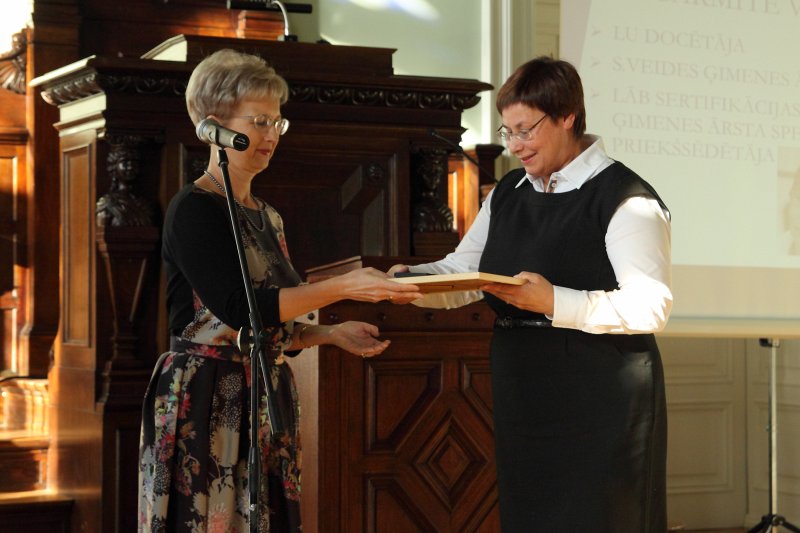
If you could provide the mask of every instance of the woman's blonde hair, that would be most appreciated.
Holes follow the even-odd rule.
[[[281,104],[287,102],[289,90],[287,82],[270,67],[265,60],[257,56],[228,49],[222,49],[205,58],[196,66],[191,75],[186,90],[186,104],[191,120],[195,124],[212,114],[224,120],[229,117],[237,103],[246,98],[258,98],[273,97],[278,98]]]

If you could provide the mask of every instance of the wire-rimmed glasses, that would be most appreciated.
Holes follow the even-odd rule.
[[[250,119],[255,128],[266,133],[270,127],[274,127],[279,136],[285,134],[289,127],[289,119],[283,118],[273,119],[263,114],[253,116],[251,115],[230,117],[232,118]]]
[[[511,142],[512,139],[516,139],[523,142],[528,141],[534,138],[536,134],[536,129],[543,120],[549,116],[545,114],[530,127],[525,129],[521,129],[515,133],[505,126],[501,126],[497,131],[497,134],[503,142],[507,144]]]

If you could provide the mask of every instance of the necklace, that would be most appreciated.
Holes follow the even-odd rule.
[[[256,204],[260,206],[258,209],[260,217],[260,227],[250,218],[245,207],[234,198],[234,201],[242,215],[243,215],[247,221],[255,230],[260,232],[264,231],[266,224],[265,215],[263,207],[251,194],[251,197]],[[208,176],[211,180],[224,195],[225,193],[225,189],[213,175],[206,170],[204,174]]]

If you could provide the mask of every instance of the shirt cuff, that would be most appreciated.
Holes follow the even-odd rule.
[[[586,297],[583,291],[576,290],[558,286],[554,286],[554,310],[552,318],[553,327],[580,329],[585,321],[585,311]]]

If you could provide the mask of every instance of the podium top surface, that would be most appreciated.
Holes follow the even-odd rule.
[[[142,59],[177,61],[196,63],[216,51],[227,48],[260,56],[284,76],[291,74],[295,71],[312,72],[319,74],[340,74],[344,71],[352,75],[392,76],[393,72],[392,55],[396,49],[371,47],[348,46],[300,42],[263,40],[179,34],[166,40],[142,55]]]

